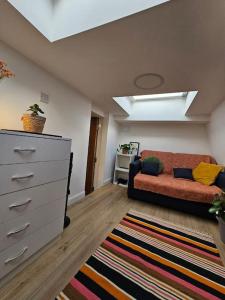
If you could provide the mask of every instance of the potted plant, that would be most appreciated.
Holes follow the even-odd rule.
[[[209,212],[215,214],[218,221],[219,227],[220,237],[223,243],[225,243],[225,192],[223,191],[220,195],[216,195],[216,196],[212,204],[212,206],[209,210]]]
[[[119,145],[119,149],[121,152],[121,149],[123,154],[128,154],[131,149],[131,148],[130,144],[121,144],[123,145]]]
[[[43,131],[44,125],[46,121],[46,118],[38,115],[40,114],[44,114],[44,113],[37,103],[28,107],[30,108],[26,111],[31,111],[31,115],[27,113],[22,116],[21,120],[23,121],[23,125],[24,131],[36,133],[42,133]]]
[[[13,72],[12,72],[7,68],[7,64],[4,61],[0,60],[0,80],[4,79],[5,78],[9,78],[15,76]]]

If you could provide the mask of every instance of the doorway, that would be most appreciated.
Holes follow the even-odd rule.
[[[94,191],[94,186],[95,170],[97,159],[96,155],[97,151],[98,136],[99,130],[99,117],[95,116],[93,116],[92,115],[90,124],[89,143],[88,150],[87,169],[86,174],[85,191],[86,196]]]

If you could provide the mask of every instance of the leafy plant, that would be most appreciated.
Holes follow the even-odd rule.
[[[40,114],[38,113],[44,114],[44,113],[41,108],[40,108],[38,104],[35,104],[28,107],[30,108],[26,111],[32,111],[32,114],[30,115],[34,116],[38,116]]]
[[[121,150],[130,151],[131,149],[131,145],[129,144],[121,144],[123,145],[119,145],[119,147],[118,151]]]
[[[215,199],[213,201],[212,206],[209,210],[209,212],[214,214],[219,217],[221,217],[225,222],[225,192],[223,191],[220,195],[216,195]]]

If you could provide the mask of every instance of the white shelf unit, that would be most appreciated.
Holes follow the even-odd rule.
[[[118,185],[125,187],[127,187],[128,184],[129,168],[130,163],[134,161],[135,155],[131,154],[127,154],[117,153],[116,158],[114,174],[114,178],[113,182],[114,184],[118,184],[118,179],[120,178],[126,180],[127,180],[127,184],[123,184],[121,183]]]

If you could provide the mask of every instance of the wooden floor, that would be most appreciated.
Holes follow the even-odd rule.
[[[199,219],[199,218],[166,209],[139,201],[128,199],[126,195],[126,189],[121,187],[109,184],[93,193],[80,202],[72,206],[69,210],[69,214],[71,218],[71,224],[57,240],[53,241],[46,251],[37,259],[28,266],[0,289],[0,300],[52,300],[57,293],[67,284],[69,280],[79,269],[82,265],[109,233],[128,211],[130,208],[138,210],[197,230],[207,232],[213,235],[216,243],[220,251],[222,258],[225,264],[225,246],[219,241],[217,225],[210,221]]]

